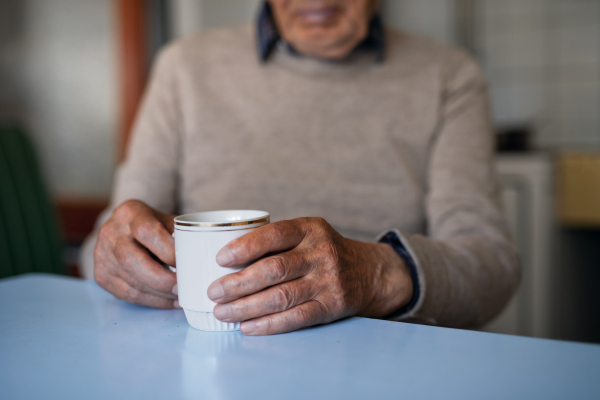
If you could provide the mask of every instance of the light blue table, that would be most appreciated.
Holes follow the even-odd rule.
[[[36,274],[0,281],[0,399],[289,399],[587,399],[600,399],[600,346],[466,331],[357,318],[289,334],[267,337],[246,337],[238,333],[206,333],[189,328],[182,311],[155,310],[128,304],[117,300],[93,283],[72,279]]]

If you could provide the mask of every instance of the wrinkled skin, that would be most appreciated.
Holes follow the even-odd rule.
[[[129,200],[117,207],[110,218],[100,229],[94,253],[95,264],[94,276],[97,283],[116,297],[132,303],[158,308],[173,308],[177,297],[172,291],[176,281],[176,274],[167,270],[150,256],[149,251],[156,255],[160,260],[169,265],[175,265],[175,256],[174,241],[171,235],[174,224],[173,217],[156,211],[139,201]]]
[[[378,0],[269,0],[280,35],[300,53],[307,56],[326,59],[340,59],[348,55],[368,34],[369,23],[378,6]]]
[[[299,218],[265,225],[227,244],[217,255],[217,262],[226,269],[258,259],[244,270],[219,278],[209,287],[208,295],[217,305],[214,310],[216,317],[223,321],[233,322],[242,321],[241,330],[246,335],[265,335],[287,332],[314,325],[326,323],[348,316],[382,317],[407,303],[412,295],[412,284],[409,272],[401,258],[387,244],[359,242],[342,237],[323,218]],[[173,216],[160,213],[141,202],[130,200],[118,207],[108,222],[101,227],[95,252],[95,276],[97,283],[118,298],[137,304],[161,308],[177,307],[175,274],[165,269],[149,255],[148,250],[168,265],[174,265]]]
[[[313,325],[326,323],[348,316],[383,317],[409,301],[412,294],[412,285],[409,273],[400,258],[391,247],[385,244],[360,242],[344,238],[338,233],[322,218],[299,218],[293,220],[281,221],[261,227],[229,243],[217,255],[217,262],[224,267],[231,267],[264,257],[238,273],[227,275],[215,281],[208,289],[208,296],[219,305],[214,308],[215,317],[226,322],[241,322],[241,332],[251,335],[260,335],[282,333]]]

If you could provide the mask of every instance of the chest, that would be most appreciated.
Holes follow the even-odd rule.
[[[310,159],[324,162],[327,167],[347,167],[347,161],[368,162],[380,174],[387,166],[410,153],[415,167],[423,169],[430,140],[435,131],[438,115],[440,90],[433,71],[424,71],[418,76],[395,77],[392,73],[372,73],[337,79],[296,75],[287,71],[271,70],[267,68],[238,77],[215,74],[189,83],[196,87],[189,92],[194,96],[184,109],[184,155],[189,150],[214,163],[278,163],[284,160],[289,164]],[[269,157],[254,157],[268,152]],[[197,157],[185,159],[193,162]]]
[[[340,224],[372,226],[374,216],[383,226],[398,207],[412,210],[405,217],[395,217],[415,226],[421,224],[425,192],[428,148],[438,120],[439,88],[435,80],[418,77],[397,78],[373,75],[358,76],[351,79],[330,79],[295,76],[284,71],[263,72],[229,79],[219,74],[192,82],[195,99],[184,103],[184,132],[182,144],[183,195],[191,202],[216,197],[222,202],[234,195],[244,197],[241,206],[252,203],[265,204],[277,197],[277,204],[270,204],[271,209],[281,209],[280,214],[291,218],[288,209],[300,214],[319,215],[340,220]],[[203,210],[214,204],[201,204]],[[207,187],[211,187],[211,194],[206,195]]]

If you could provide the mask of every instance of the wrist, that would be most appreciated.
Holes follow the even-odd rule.
[[[377,241],[380,243],[386,243],[403,259],[404,263],[408,270],[412,281],[412,296],[409,301],[402,306],[385,316],[386,319],[393,319],[406,318],[414,314],[416,308],[418,308],[421,297],[421,278],[419,278],[419,272],[414,258],[407,250],[404,243],[402,241],[400,234],[397,230],[390,230],[380,235]]]
[[[365,263],[374,272],[369,299],[365,308],[358,316],[380,318],[390,314],[408,304],[413,296],[413,283],[409,269],[404,260],[389,244],[383,243],[364,243],[370,247],[370,260]]]

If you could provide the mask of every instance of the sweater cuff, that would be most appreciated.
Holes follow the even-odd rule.
[[[413,294],[409,302],[392,313],[386,316],[385,319],[401,320],[413,317],[423,303],[424,293],[424,285],[423,274],[415,260],[415,258],[407,248],[403,242],[400,232],[395,229],[385,231],[379,235],[376,241],[382,243],[387,243],[393,248],[404,261],[409,271],[411,277],[413,288]]]

